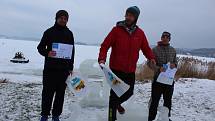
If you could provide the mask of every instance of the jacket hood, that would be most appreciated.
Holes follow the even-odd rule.
[[[67,26],[61,26],[56,22],[55,21],[54,28],[61,29],[68,29]]]
[[[127,31],[131,34],[139,27],[135,24],[134,23],[131,27],[127,27],[125,20],[123,21],[121,21],[117,22],[116,26],[123,27],[125,30],[126,28],[126,32]]]
[[[170,44],[164,44],[161,40],[157,42],[157,45],[160,46],[170,46]]]

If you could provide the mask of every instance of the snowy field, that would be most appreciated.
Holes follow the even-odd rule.
[[[23,78],[28,81],[30,80],[34,81],[37,80],[41,80],[43,65],[44,59],[37,51],[37,46],[39,42],[32,41],[16,40],[4,39],[0,39],[0,68],[0,77],[3,75],[5,77],[18,80],[22,80],[23,82]],[[88,59],[97,59],[99,50],[99,47],[95,46],[76,45],[75,65],[74,69],[78,69],[80,64],[85,60]],[[27,64],[15,64],[10,62],[10,58],[11,59],[14,57],[15,53],[20,51],[24,53],[24,55],[31,61]],[[145,57],[141,54],[140,58],[138,63],[142,63],[145,59]]]
[[[38,121],[39,119],[42,86],[41,82],[42,80],[43,58],[38,53],[36,48],[39,42],[31,41],[27,41],[4,39],[0,39],[0,78],[6,78],[10,81],[6,83],[0,83],[0,121]],[[176,84],[173,99],[173,104],[172,117],[173,121],[214,121],[215,117],[215,81],[203,79],[180,79]],[[89,92],[87,96],[82,99],[75,97],[67,91],[65,101],[64,110],[62,116],[63,121],[107,121],[107,103],[109,90],[107,85],[102,83],[103,78],[89,78]],[[135,86],[134,96],[127,103],[123,104],[126,107],[127,111],[125,115],[118,115],[119,121],[147,121],[148,108],[148,103],[150,96],[151,83],[142,84],[138,82]],[[92,46],[76,45],[75,69],[77,70],[82,62],[87,59],[97,59],[99,47]],[[9,62],[17,51],[22,51],[26,57],[31,61],[27,64],[16,64]],[[140,53],[140,58],[138,63],[142,63],[145,59]],[[210,61],[214,59],[207,58],[203,58]]]
[[[173,121],[214,121],[215,115],[215,91],[214,89],[215,85],[215,81],[207,80],[189,79],[188,78],[186,82],[185,79],[181,79],[181,81],[177,82],[175,88],[173,99],[173,104],[172,117]],[[38,121],[39,119],[40,108],[41,96],[42,85],[35,83],[18,83],[10,82],[8,83],[0,84],[0,121]],[[102,106],[103,102],[98,95],[92,99],[89,98],[87,102],[85,99],[86,106],[80,108],[78,99],[67,93],[66,94],[64,109],[62,116],[63,121],[108,121],[104,119],[107,115],[107,106],[105,105]],[[133,121],[147,121],[147,105],[150,97],[150,93],[151,83],[145,84],[136,84],[135,89],[135,94],[129,102],[125,104],[127,110],[126,114],[121,117],[123,119],[123,116],[128,120],[118,120],[121,121],[132,121],[127,118],[132,118],[135,116],[136,119],[133,119]],[[97,101],[97,104],[92,105],[88,104],[92,100]],[[106,90],[105,93],[109,93]],[[107,98],[104,100],[108,100]],[[77,120],[74,119],[77,118]]]

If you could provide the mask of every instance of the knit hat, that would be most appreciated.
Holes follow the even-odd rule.
[[[68,19],[69,17],[69,15],[67,11],[63,10],[59,10],[56,14],[56,19],[55,17],[56,21],[59,17],[64,16]]]
[[[132,13],[136,18],[137,20],[140,14],[140,9],[136,6],[131,6],[133,7],[129,7],[126,11],[126,13]]]

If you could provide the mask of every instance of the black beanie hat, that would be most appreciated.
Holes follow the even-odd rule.
[[[136,18],[137,20],[140,14],[140,9],[136,6],[131,6],[133,7],[129,7],[126,11],[126,13],[132,13]]]
[[[166,31],[165,30],[162,34],[161,38],[164,36],[168,36],[170,41],[171,39],[171,33]]]
[[[63,10],[59,10],[56,14],[56,19],[55,17],[56,21],[59,17],[63,16],[67,17],[68,20],[69,16],[69,15],[67,11]]]

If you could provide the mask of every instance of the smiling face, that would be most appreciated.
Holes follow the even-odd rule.
[[[57,24],[64,27],[65,26],[67,25],[68,19],[66,16],[61,16],[57,18]]]
[[[170,40],[170,36],[172,36],[168,33],[163,33],[161,39],[163,44],[169,44]]]
[[[127,12],[125,16],[125,20],[127,25],[129,26],[133,25],[136,21],[136,19],[135,15],[134,15],[131,13]]]

